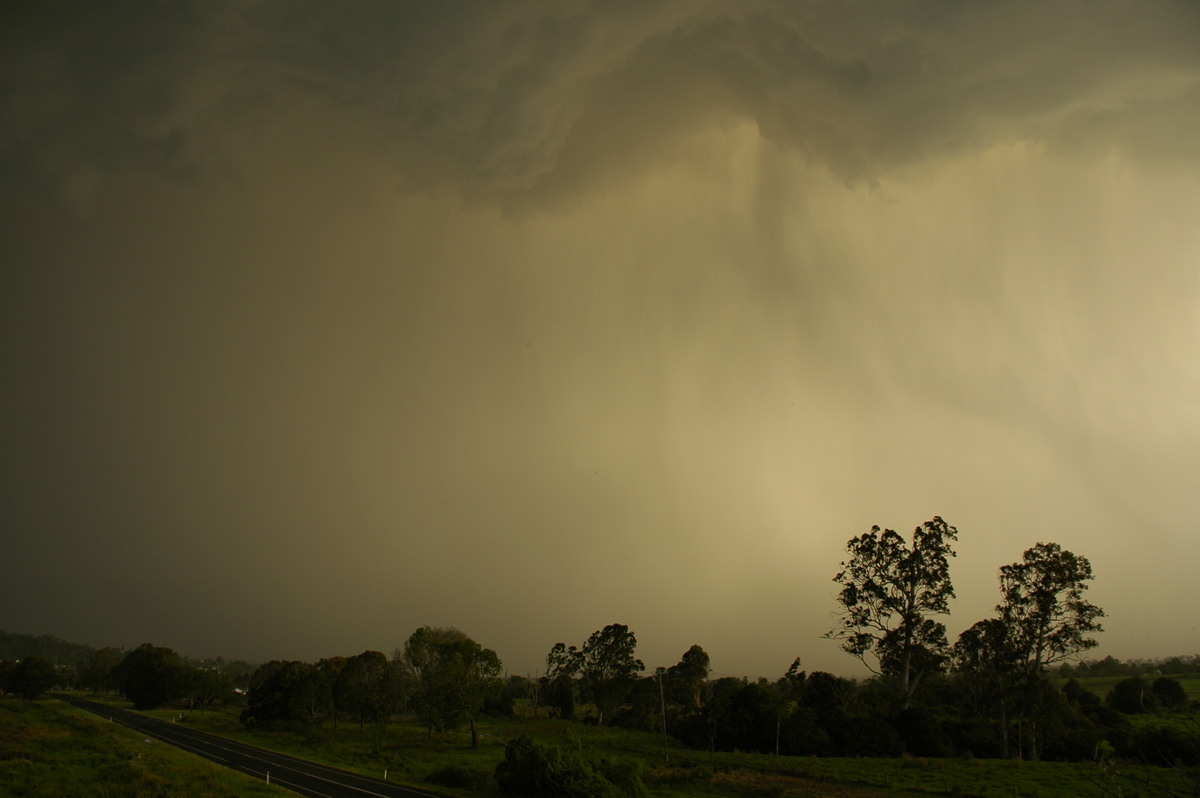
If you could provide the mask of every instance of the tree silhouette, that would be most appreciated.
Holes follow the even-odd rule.
[[[1089,560],[1064,549],[1057,543],[1039,543],[1024,552],[1022,561],[1001,568],[1000,579],[1003,602],[996,608],[1008,632],[1009,643],[1021,666],[1023,679],[1023,711],[1028,720],[1028,731],[1024,743],[1028,756],[1035,760],[1040,758],[1042,742],[1039,733],[1043,673],[1047,667],[1096,646],[1098,641],[1087,635],[1103,630],[1098,620],[1105,615],[1100,608],[1084,599],[1083,594],[1093,576]]]
[[[493,650],[483,648],[458,629],[422,627],[414,632],[405,644],[403,659],[414,685],[413,702],[431,737],[436,730],[458,727],[469,722],[472,738],[472,747],[479,747],[476,720],[490,693],[501,690],[499,679],[502,669],[501,661]]]
[[[643,662],[634,656],[637,643],[635,635],[624,624],[611,624],[591,635],[579,652],[579,673],[585,691],[597,708],[598,716],[597,723],[602,726],[606,718],[610,718],[622,704],[638,673],[645,669]]]
[[[913,530],[911,546],[894,530],[873,526],[870,532],[851,539],[846,545],[850,556],[833,580],[839,584],[840,623],[824,636],[842,641],[842,649],[862,661],[872,672],[889,680],[899,692],[902,708],[906,708],[924,676],[944,668],[949,655],[944,624],[931,617],[948,613],[948,601],[955,595],[949,572],[949,558],[956,555],[949,543],[957,539],[957,530],[938,516]]]

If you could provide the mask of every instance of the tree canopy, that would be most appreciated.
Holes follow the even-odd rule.
[[[556,642],[547,656],[547,682],[565,717],[569,716],[566,709],[574,709],[574,688],[577,684],[585,698],[591,701],[597,711],[597,723],[603,725],[620,707],[635,683],[638,675],[645,669],[644,663],[635,657],[637,641],[633,632],[624,624],[611,624],[592,633],[581,649]]]
[[[1007,632],[1009,644],[1027,674],[1040,673],[1044,668],[1098,645],[1091,633],[1103,631],[1099,619],[1105,615],[1102,609],[1086,600],[1083,595],[1093,575],[1090,563],[1086,558],[1065,550],[1058,543],[1039,543],[1024,552],[1022,561],[1000,568],[1002,602],[996,608]]]
[[[1025,551],[1021,561],[1000,568],[1001,601],[996,607],[997,617],[980,621],[962,633],[954,649],[955,669],[963,675],[987,704],[994,707],[1002,757],[1009,754],[1009,705],[1016,693],[1018,751],[1025,750],[1031,758],[1039,758],[1043,747],[1040,731],[1047,668],[1098,644],[1091,634],[1102,630],[1098,620],[1105,613],[1082,596],[1093,573],[1089,561],[1053,543],[1039,543]]]
[[[472,746],[478,746],[478,740],[475,722],[490,693],[502,689],[499,679],[502,669],[501,661],[493,650],[484,648],[459,630],[452,628],[433,628],[426,626],[414,631],[404,646],[403,661],[412,681],[414,707],[427,725],[430,737],[437,730],[457,728],[468,722],[472,732]]]
[[[163,705],[182,694],[185,667],[179,655],[171,649],[146,643],[129,652],[113,670],[112,677],[119,690],[132,701],[136,709],[152,709]]]
[[[5,678],[0,686],[5,690],[29,700],[36,699],[55,685],[56,677],[54,665],[41,656],[30,656],[12,664],[5,674]]]
[[[950,544],[957,539],[957,530],[939,517],[935,517],[914,530],[911,544],[895,531],[878,527],[847,542],[848,559],[842,562],[834,581],[839,584],[840,622],[825,636],[842,641],[842,649],[863,661],[871,671],[890,680],[898,690],[902,705],[907,706],[924,675],[944,669],[949,651],[944,624],[933,617],[948,613],[948,601],[955,596],[949,570],[949,558],[956,556]]]
[[[378,651],[369,650],[345,660],[333,684],[333,692],[336,697],[338,708],[346,710],[359,721],[360,730],[364,728],[367,722],[386,717],[395,703],[389,693],[389,665],[386,655]],[[317,674],[322,672],[318,669],[314,669]]]

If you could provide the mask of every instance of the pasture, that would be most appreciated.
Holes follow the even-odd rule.
[[[960,758],[821,758],[683,750],[658,734],[592,726],[542,718],[515,717],[482,722],[482,746],[472,750],[466,732],[428,736],[425,729],[406,719],[359,729],[356,724],[318,725],[302,730],[267,732],[242,729],[234,709],[219,711],[158,710],[147,714],[283,752],[455,796],[498,796],[492,774],[504,755],[506,741],[523,734],[542,744],[605,759],[636,764],[648,798],[747,796],[835,796],[839,798],[952,795],[986,798],[1071,798],[1194,795],[1200,785],[1194,772],[1115,763],[1066,763]],[[166,745],[51,699],[33,702],[0,699],[0,796],[259,796],[291,794]]]
[[[356,724],[342,723],[336,731],[330,723],[298,731],[249,731],[241,727],[234,712],[187,712],[159,710],[150,714],[296,756],[325,762],[353,771],[432,789],[454,796],[498,795],[490,777],[504,756],[505,743],[523,733],[539,743],[610,759],[637,762],[650,798],[684,798],[688,796],[834,796],[845,797],[954,795],[984,798],[1083,798],[1122,795],[1126,798],[1172,794],[1173,790],[1194,788],[1187,774],[1170,769],[1091,763],[1030,762],[963,758],[820,758],[686,750],[670,742],[665,750],[661,734],[600,727],[543,718],[517,717],[482,721],[482,746],[472,750],[467,732],[429,736],[424,728],[409,720],[371,726],[360,731]]]

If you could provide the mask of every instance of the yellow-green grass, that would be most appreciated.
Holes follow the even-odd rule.
[[[144,735],[53,699],[34,701],[8,698],[0,699],[0,796],[72,796],[106,798],[185,795],[206,798],[245,796],[284,796],[293,794],[228,769],[157,740],[147,743]]]

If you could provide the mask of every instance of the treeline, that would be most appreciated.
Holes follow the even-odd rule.
[[[834,756],[942,756],[1082,760],[1115,755],[1163,764],[1200,761],[1198,737],[1163,727],[1135,729],[1127,717],[1134,712],[1193,710],[1179,681],[1165,676],[1148,682],[1131,676],[1101,698],[1072,680],[1060,688],[1054,680],[1054,671],[1096,645],[1104,612],[1084,595],[1093,577],[1090,561],[1053,543],[1040,542],[1025,551],[1020,561],[999,568],[999,599],[994,616],[972,624],[951,644],[942,616],[955,594],[949,569],[958,530],[937,516],[905,536],[878,527],[851,539],[834,580],[840,587],[838,623],[827,634],[870,670],[873,677],[860,683],[821,672],[806,675],[798,658],[779,680],[708,679],[708,654],[695,645],[673,666],[643,677],[632,632],[617,624],[594,633],[580,648],[558,643],[549,652],[540,696],[563,717],[576,717],[580,703],[588,705],[584,720],[661,731],[694,748]],[[1187,667],[1182,658],[1168,667]]]
[[[12,633],[0,630],[0,661],[18,661],[30,657],[39,657],[59,666],[75,667],[84,662],[94,653],[95,649],[86,645],[72,643],[51,635],[37,635]]]
[[[476,721],[483,714],[512,715],[515,698],[525,693],[524,679],[502,679],[502,662],[493,650],[484,648],[458,629],[420,627],[389,660],[382,652],[369,650],[351,657],[336,656],[311,663],[300,661],[271,661],[259,667],[252,677],[246,709],[241,713],[242,724],[252,727],[292,728],[331,720],[336,730],[340,721],[349,718],[363,728],[367,722],[385,721],[400,713],[414,713],[427,728],[428,734],[470,726],[473,747],[479,743]]]
[[[469,725],[476,744],[476,720],[484,714],[511,714],[518,698],[532,713],[661,732],[691,748],[833,756],[951,756],[1076,760],[1117,755],[1169,763],[1198,760],[1196,739],[1165,728],[1133,727],[1129,714],[1195,710],[1181,684],[1165,673],[1182,673],[1200,663],[1198,656],[1161,661],[1157,678],[1144,679],[1113,659],[1071,664],[1095,645],[1104,611],[1085,598],[1093,570],[1088,560],[1053,543],[1037,543],[1017,562],[999,568],[999,597],[994,616],[974,623],[951,643],[941,619],[955,594],[949,567],[958,530],[937,516],[916,529],[909,538],[877,526],[847,542],[847,557],[832,580],[840,586],[838,623],[826,634],[871,671],[871,679],[854,681],[823,672],[805,673],[798,658],[778,680],[711,679],[708,654],[695,644],[673,665],[647,674],[630,628],[616,623],[596,631],[579,646],[556,643],[547,654],[545,674],[541,678],[503,677],[500,658],[457,630],[421,627],[389,658],[378,650],[308,662],[272,660],[247,675],[242,723],[265,728],[351,721],[360,725],[414,713],[432,734]],[[190,665],[174,652],[147,644],[123,655],[112,649],[97,650],[77,669],[78,684],[88,689],[117,689],[143,708],[173,703],[201,709],[231,700],[234,683],[222,668]],[[1126,676],[1104,697],[1089,692],[1073,677]]]
[[[649,672],[636,656],[637,638],[627,626],[614,623],[592,634],[581,647],[556,644],[547,656],[547,673],[538,679],[503,675],[500,659],[457,630],[422,627],[390,659],[377,650],[315,662],[273,661],[258,667],[251,677],[248,696],[235,693],[230,681],[215,670],[190,668],[171,649],[145,644],[119,658],[108,672],[104,689],[115,689],[143,708],[170,706],[203,710],[221,704],[242,706],[241,720],[249,727],[297,729],[348,720],[360,728],[404,714],[415,714],[432,734],[475,725],[478,717],[512,715],[519,704],[523,713],[657,732],[666,731],[675,744],[701,750],[769,752],[790,755],[841,756],[1001,756],[996,730],[969,675],[953,670],[930,677],[917,699],[901,709],[894,686],[880,676],[860,682],[823,672],[804,673],[798,658],[779,679],[710,678],[710,658],[700,645],[691,645],[676,664]],[[1197,761],[1196,740],[1175,730],[1134,726],[1129,716],[1146,713],[1194,713],[1199,709],[1176,678],[1153,674],[1165,662],[1197,663],[1198,657],[1136,663],[1105,660],[1103,667],[1142,668],[1141,675],[1122,678],[1104,697],[1086,690],[1077,679],[1044,681],[1040,697],[1045,759],[1088,760],[1111,755],[1162,764]],[[19,663],[0,663],[0,683],[9,692],[33,697],[54,685],[54,667],[44,659],[29,656]]]
[[[0,661],[0,690],[32,699],[52,689],[74,690],[80,689],[99,694],[114,692],[126,696],[140,710],[172,705],[202,710],[239,701],[246,691],[238,685],[248,683],[250,667],[241,662],[224,671],[216,663],[199,667],[169,648],[144,644],[127,653],[115,648],[91,649],[92,653],[79,666],[56,664],[40,656],[26,656],[22,659]]]
[[[9,667],[32,657],[49,663],[54,675],[52,683],[46,688],[81,689],[99,693],[113,691],[124,693],[124,685],[113,675],[114,669],[131,651],[117,647],[96,647],[69,642],[51,635],[36,635],[12,633],[0,630],[0,667]],[[177,660],[183,671],[209,671],[218,673],[231,691],[238,689],[245,691],[256,665],[240,660],[228,660],[224,658],[197,658],[181,655],[171,651],[172,657]]]
[[[1114,677],[1154,675],[1180,675],[1200,673],[1200,655],[1150,659],[1141,659],[1122,661],[1110,656],[1097,660],[1086,660],[1076,663],[1063,663],[1055,671],[1060,678]]]
[[[674,665],[649,675],[630,673],[624,680],[624,695],[609,721],[612,725],[667,733],[686,747],[703,750],[738,751],[820,756],[965,756],[996,759],[1005,753],[992,712],[971,676],[953,671],[929,676],[919,696],[903,708],[896,699],[895,687],[879,676],[860,682],[822,672],[804,673],[798,660],[778,679],[707,678],[707,655],[695,645]],[[1049,760],[1090,760],[1109,755],[1168,765],[1180,761],[1197,764],[1198,753],[1196,737],[1167,730],[1134,726],[1129,715],[1143,712],[1188,713],[1198,710],[1176,678],[1161,676],[1154,678],[1128,677],[1103,696],[1090,692],[1075,679],[1061,685],[1048,679],[1039,685],[1040,757]],[[581,678],[562,686],[550,678],[542,680],[541,696],[553,713],[596,724],[602,716],[591,687]],[[610,683],[604,689],[611,699],[615,687]],[[1015,722],[1005,732],[1016,737]],[[1014,741],[1009,756],[1019,750]]]

